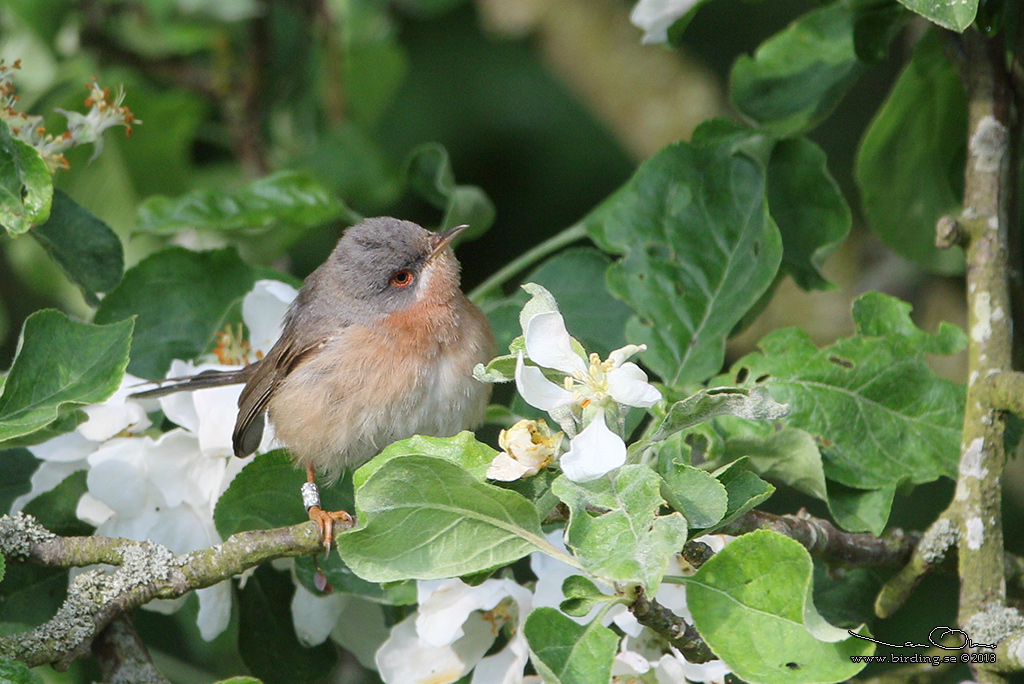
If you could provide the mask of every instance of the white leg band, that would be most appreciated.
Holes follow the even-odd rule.
[[[303,503],[307,512],[314,506],[318,507],[320,506],[320,502],[317,485],[313,482],[306,482],[301,487],[301,492]]]

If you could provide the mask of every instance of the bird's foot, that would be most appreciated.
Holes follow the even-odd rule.
[[[309,519],[317,523],[319,533],[327,555],[329,555],[332,543],[335,523],[343,529],[349,529],[354,526],[355,522],[354,518],[348,513],[342,510],[336,511],[325,511],[317,505],[313,505],[308,510]]]

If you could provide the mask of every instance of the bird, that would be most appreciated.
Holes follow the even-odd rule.
[[[267,417],[273,426],[275,437],[307,475],[301,493],[309,518],[316,522],[325,548],[330,551],[334,523],[350,527],[355,522],[346,511],[322,510],[315,481],[318,474],[328,482],[336,481],[346,467],[357,467],[394,442],[414,435],[451,436],[482,423],[490,396],[490,386],[473,378],[473,368],[495,356],[495,340],[485,315],[460,290],[460,266],[450,245],[467,225],[433,233],[414,223],[390,217],[367,218],[347,229],[327,259],[306,278],[285,316],[281,336],[264,357],[235,371],[207,371],[192,377],[172,378],[160,387],[134,394],[141,398],[244,382],[232,439],[235,456],[250,456],[261,443]]]

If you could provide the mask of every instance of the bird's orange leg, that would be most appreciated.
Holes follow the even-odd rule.
[[[333,538],[333,528],[336,521],[345,529],[351,528],[355,522],[351,515],[344,511],[326,511],[321,508],[317,489],[314,479],[314,470],[310,465],[307,469],[307,482],[302,488],[303,501],[310,519],[316,523],[327,554],[329,555]]]

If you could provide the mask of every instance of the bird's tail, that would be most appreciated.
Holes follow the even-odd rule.
[[[246,382],[251,372],[249,366],[235,370],[229,371],[207,370],[193,376],[170,378],[158,381],[153,381],[161,385],[153,389],[133,393],[131,397],[143,399],[159,397],[182,391],[191,391]]]

